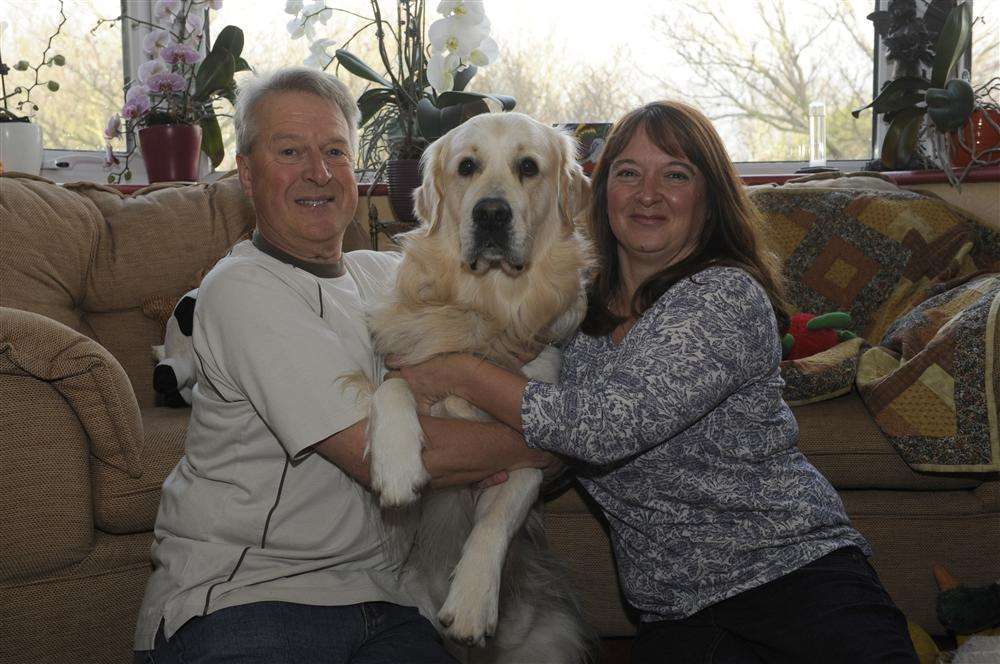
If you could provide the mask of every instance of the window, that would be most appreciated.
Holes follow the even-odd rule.
[[[8,25],[0,44],[4,61],[12,66],[21,59],[33,66],[38,65],[49,39],[64,16],[65,20],[58,36],[54,38],[48,56],[60,54],[65,57],[65,66],[42,68],[41,80],[52,80],[59,84],[58,92],[50,92],[43,86],[36,87],[30,95],[40,108],[34,120],[42,127],[44,145],[73,150],[103,150],[104,142],[102,133],[108,116],[121,105],[123,78],[122,32],[116,27],[104,27],[91,34],[99,18],[117,16],[120,12],[120,0],[69,0],[60,15],[60,4],[54,0],[30,3],[30,12],[22,0],[0,0],[0,16]],[[8,95],[13,86],[25,85],[34,80],[33,72],[12,71],[7,78]],[[8,102],[11,111],[17,112],[12,103]]]
[[[518,109],[546,122],[610,121],[640,103],[666,97],[685,99],[714,119],[736,162],[761,162],[764,170],[790,171],[807,158],[809,103],[822,100],[827,113],[827,159],[865,161],[872,157],[872,128],[870,112],[855,120],[848,111],[866,105],[872,97],[875,56],[872,24],[866,18],[878,0],[678,0],[610,5],[605,1],[487,0],[486,9],[502,54],[499,62],[482,69],[470,86],[473,90],[503,92],[518,98]],[[35,91],[49,158],[66,150],[95,151],[103,147],[102,130],[108,116],[121,106],[123,79],[142,62],[141,33],[118,24],[93,29],[99,18],[116,18],[125,4],[133,17],[151,16],[153,0],[65,0],[67,21],[53,47],[68,59],[65,66],[51,72],[60,85],[59,92]],[[282,0],[224,0],[221,9],[212,13],[209,33],[216,34],[227,24],[237,25],[245,32],[244,58],[260,72],[306,60],[310,39],[291,40],[285,28],[290,18]],[[37,60],[47,36],[60,19],[58,0],[38,0],[25,12],[23,0],[0,0],[0,19],[10,24],[1,44],[5,61]],[[974,0],[975,23],[972,62],[973,85],[982,85],[1000,70],[1000,0]],[[327,5],[348,11],[335,12],[318,34],[344,44],[363,23],[350,13],[370,14],[367,0],[328,0]],[[370,31],[348,47],[367,61],[376,63]],[[219,170],[235,167],[232,122],[222,119],[227,155]],[[95,165],[84,177],[103,180],[98,153],[80,152]],[[365,83],[343,71],[342,78],[358,94]],[[388,14],[394,15],[394,0],[382,0]],[[437,2],[428,0],[428,12],[434,12]]]

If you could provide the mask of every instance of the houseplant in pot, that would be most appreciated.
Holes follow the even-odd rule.
[[[852,112],[856,119],[867,107],[882,116],[888,127],[881,146],[880,166],[886,169],[900,169],[935,166],[944,171],[953,185],[958,185],[969,168],[956,175],[952,168],[953,140],[948,135],[965,126],[976,111],[996,109],[996,101],[990,97],[998,90],[994,81],[975,90],[967,80],[949,77],[971,44],[973,17],[970,3],[951,0],[933,0],[922,17],[915,17],[914,0],[893,0],[888,10],[873,13],[870,17],[889,48],[888,58],[896,63],[896,78],[888,82],[870,104]]]
[[[112,151],[111,141],[123,134],[136,133],[150,182],[198,179],[198,165],[202,152],[209,157],[214,168],[224,158],[224,147],[215,104],[223,99],[233,104],[236,92],[234,73],[251,69],[241,56],[244,40],[242,29],[228,25],[219,32],[210,49],[205,53],[205,25],[209,10],[221,8],[222,0],[158,0],[154,5],[154,24],[124,14],[114,19],[100,21],[94,29],[123,20],[148,29],[143,41],[143,50],[151,58],[139,67],[138,76],[126,89],[125,103],[120,112],[110,118],[105,129],[107,142],[106,165],[110,170],[109,183],[132,179],[128,162],[136,147],[135,141],[121,162]]]
[[[371,83],[357,100],[362,114],[361,152],[358,165],[363,171],[372,172],[372,182],[388,181],[392,207],[397,221],[411,224],[416,222],[412,209],[412,191],[419,183],[419,157],[428,144],[473,115],[484,112],[512,110],[516,102],[511,96],[466,91],[466,87],[475,75],[477,67],[487,66],[499,56],[498,46],[489,35],[490,27],[481,2],[446,0],[438,4],[439,17],[427,26],[426,0],[397,0],[395,17],[385,18],[377,0],[371,0],[372,14],[352,37],[331,55],[326,52],[334,44],[328,39],[315,40],[311,48],[313,54],[306,62],[326,69],[333,65]],[[294,39],[304,34],[314,36],[317,24],[325,22],[336,9],[319,2],[303,9],[301,0],[288,0],[285,10],[294,15],[287,28]],[[371,66],[348,49],[352,41],[374,30],[378,54],[377,65]]]
[[[0,93],[2,100],[0,107],[0,170],[25,172],[34,175],[40,174],[43,156],[42,127],[30,121],[40,108],[31,95],[38,87],[55,93],[60,87],[56,80],[44,78],[51,73],[50,68],[63,66],[66,61],[63,55],[53,52],[53,43],[67,20],[64,10],[63,0],[59,0],[59,23],[47,41],[39,59],[35,65],[26,60],[8,61],[3,54],[4,33],[8,29],[5,22],[0,22]]]

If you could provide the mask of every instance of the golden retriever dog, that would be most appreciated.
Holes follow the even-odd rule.
[[[413,196],[421,226],[399,238],[405,253],[394,290],[370,312],[370,327],[378,354],[397,356],[402,364],[418,363],[440,353],[469,352],[516,371],[520,366],[513,352],[524,348],[545,349],[522,369],[526,376],[551,382],[557,380],[559,355],[551,346],[573,334],[585,313],[585,279],[593,261],[590,246],[574,227],[574,217],[586,204],[590,184],[575,159],[575,143],[569,136],[519,113],[476,115],[434,143],[423,155],[423,183]],[[482,490],[460,489],[419,494],[429,478],[421,462],[422,434],[412,393],[403,379],[395,378],[383,382],[372,395],[369,448],[373,487],[383,507],[402,507],[419,500],[419,510],[405,510],[419,520],[405,567],[406,579],[423,594],[424,611],[438,618],[440,628],[453,642],[485,648],[474,655],[477,662],[513,662],[575,663],[588,659],[592,641],[561,567],[547,549],[538,507],[542,473],[534,468],[511,472],[508,482]],[[486,419],[487,415],[451,396],[431,409],[434,415]]]

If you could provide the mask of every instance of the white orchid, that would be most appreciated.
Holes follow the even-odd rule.
[[[303,7],[303,0],[286,0],[285,13],[293,15],[297,15],[302,11]]]
[[[301,38],[305,33],[305,29],[306,19],[302,17],[296,16],[287,23],[286,29],[290,36],[293,40]]]
[[[155,57],[159,54],[160,50],[164,48],[172,43],[172,38],[169,32],[163,29],[157,29],[149,32],[143,39],[143,49],[144,53]]]
[[[174,19],[179,15],[182,9],[182,0],[156,0],[153,9],[153,16],[158,19]]]
[[[192,11],[187,14],[185,23],[186,33],[189,38],[199,38],[203,34],[204,22],[204,18],[201,12],[196,12]]]
[[[325,2],[319,1],[304,7],[302,12],[308,21],[317,20],[325,25],[333,13],[332,9],[326,6]]]
[[[453,0],[442,0],[437,7],[437,12],[444,16],[453,18],[469,25],[479,25],[486,19],[484,7],[482,1]]]
[[[452,56],[447,57],[440,53],[434,53],[427,62],[426,74],[428,82],[431,86],[438,94],[452,89],[454,85],[454,77],[455,67],[450,65],[449,60]]]
[[[336,40],[328,39],[321,39],[313,42],[310,46],[310,54],[303,63],[307,66],[322,69],[329,65],[334,56],[330,55],[328,49],[337,44]]]
[[[495,61],[499,56],[499,48],[496,42],[490,37],[486,35],[479,46],[471,51],[469,57],[469,62],[478,67],[486,66]]]
[[[470,25],[452,17],[447,17],[433,22],[428,29],[428,36],[435,54],[447,51],[457,54],[463,64],[470,62],[470,56],[473,50],[477,49],[488,34],[480,25]]]

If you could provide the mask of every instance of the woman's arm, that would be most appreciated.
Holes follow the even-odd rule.
[[[745,272],[729,267],[722,272],[703,273],[680,285],[670,298],[649,311],[641,343],[623,349],[608,368],[601,387],[582,381],[556,385],[532,382],[470,356],[444,356],[398,372],[410,384],[418,398],[433,400],[454,393],[524,433],[529,445],[597,464],[614,463],[661,444],[716,408],[745,382],[772,370],[779,356],[776,327],[766,293]]]

